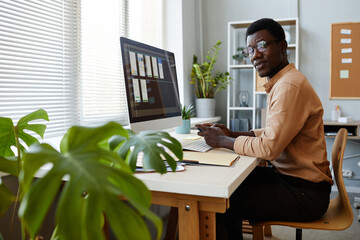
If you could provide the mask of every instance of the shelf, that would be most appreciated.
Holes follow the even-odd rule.
[[[229,65],[229,68],[234,69],[239,69],[241,68],[245,69],[249,69],[253,68],[253,65],[249,64],[242,64],[240,65]]]
[[[356,140],[360,140],[360,121],[354,121],[346,123],[340,123],[336,121],[332,121],[324,120],[324,131],[326,138],[335,138],[336,133],[338,132],[340,128],[344,128],[347,129],[348,133],[353,134],[348,136],[348,139]],[[330,136],[327,134],[331,134]]]
[[[254,107],[230,107],[227,109],[232,110],[254,110]]]
[[[240,46],[246,46],[245,36],[246,30],[254,21],[238,21],[236,22],[228,22],[228,71],[233,79],[230,85],[227,89],[227,126],[230,127],[230,119],[242,118],[246,118],[250,121],[252,128],[258,128],[263,125],[263,121],[266,117],[263,110],[266,109],[266,93],[264,89],[263,84],[267,82],[267,79],[258,77],[256,70],[252,65],[249,58],[246,59],[248,63],[244,64],[237,64],[231,57],[238,53],[237,48]],[[276,19],[277,22],[282,25],[285,31],[291,35],[286,37],[289,41],[288,46],[288,56],[289,62],[294,63],[297,69],[298,65],[299,48],[298,47],[299,37],[298,18],[290,18],[288,19]],[[253,107],[240,107],[239,92],[248,92],[248,99],[247,103]]]
[[[346,123],[340,123],[336,121],[326,120],[323,121],[325,127],[325,125],[330,126],[360,126],[360,121],[354,121]]]
[[[258,91],[256,91],[255,94],[262,95],[266,95],[266,92]]]
[[[288,44],[288,49],[295,49],[297,47],[296,44]]]
[[[350,140],[360,140],[360,136],[348,136],[347,139]],[[335,139],[336,136],[326,136],[325,134],[325,137],[331,139],[331,138]]]
[[[234,28],[246,28],[254,21],[240,21],[238,22],[229,22],[229,26],[230,25]],[[296,25],[296,19],[279,19],[275,21],[279,22],[279,23],[284,26],[289,25]]]

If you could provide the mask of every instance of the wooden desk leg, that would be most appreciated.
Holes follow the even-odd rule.
[[[200,239],[213,240],[217,239],[216,238],[216,213],[214,212],[205,212],[201,211],[200,214]]]
[[[199,212],[198,203],[197,201],[187,200],[179,200],[178,203],[179,226],[179,240],[199,240],[200,235],[199,226],[200,226],[199,221]]]
[[[264,235],[270,237],[272,236],[272,232],[271,225],[266,225],[268,226],[264,226]]]
[[[254,226],[252,227],[253,235],[253,240],[264,240],[264,232],[263,228],[265,227],[262,226]]]

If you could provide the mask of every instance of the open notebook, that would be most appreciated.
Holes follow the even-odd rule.
[[[183,162],[188,163],[206,164],[211,165],[227,166],[231,166],[240,156],[238,155],[232,151],[227,149],[222,148],[220,149],[213,149],[207,152],[203,153],[204,152],[185,151],[182,153],[184,153],[183,158]]]

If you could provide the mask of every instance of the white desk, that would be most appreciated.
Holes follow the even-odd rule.
[[[172,172],[162,175],[158,173],[139,173],[134,175],[142,180],[152,192],[152,203],[154,204],[174,207],[178,207],[179,237],[180,240],[189,239],[193,240],[200,239],[216,239],[216,228],[215,216],[216,212],[224,213],[229,206],[229,198],[234,191],[257,165],[261,161],[253,157],[242,156],[230,167],[198,165],[186,165],[186,171],[173,173]]]

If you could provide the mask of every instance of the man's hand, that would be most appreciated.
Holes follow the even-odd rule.
[[[222,147],[227,148],[233,150],[233,146],[235,139],[227,136],[224,133],[224,130],[227,134],[229,130],[223,125],[222,124],[214,124],[216,125],[208,124],[198,124],[194,126],[199,129],[198,136],[203,136],[207,144],[214,148],[218,148]],[[219,125],[219,127],[215,126]]]
[[[217,127],[221,129],[225,136],[227,136],[231,137],[232,133],[231,135],[232,131],[231,130],[227,128],[224,124],[214,124],[213,127]]]
[[[198,135],[203,136],[200,132],[208,128],[205,127],[216,127],[220,128],[225,136],[231,136],[232,131],[227,128],[224,124],[214,124],[207,123],[203,124],[198,124],[195,126],[199,129],[200,133],[199,131]],[[198,126],[200,127],[197,127]]]
[[[246,136],[255,137],[255,135],[253,131],[232,131],[225,126],[226,125],[220,124],[212,124],[207,123],[203,124],[199,124],[196,126],[200,126],[198,129],[201,130],[205,130],[200,128],[202,127],[201,126],[204,126],[203,128],[208,127],[217,127],[221,129],[225,136],[231,137],[232,138],[236,138],[240,136]],[[197,135],[204,136],[204,134],[197,133],[199,134]]]

